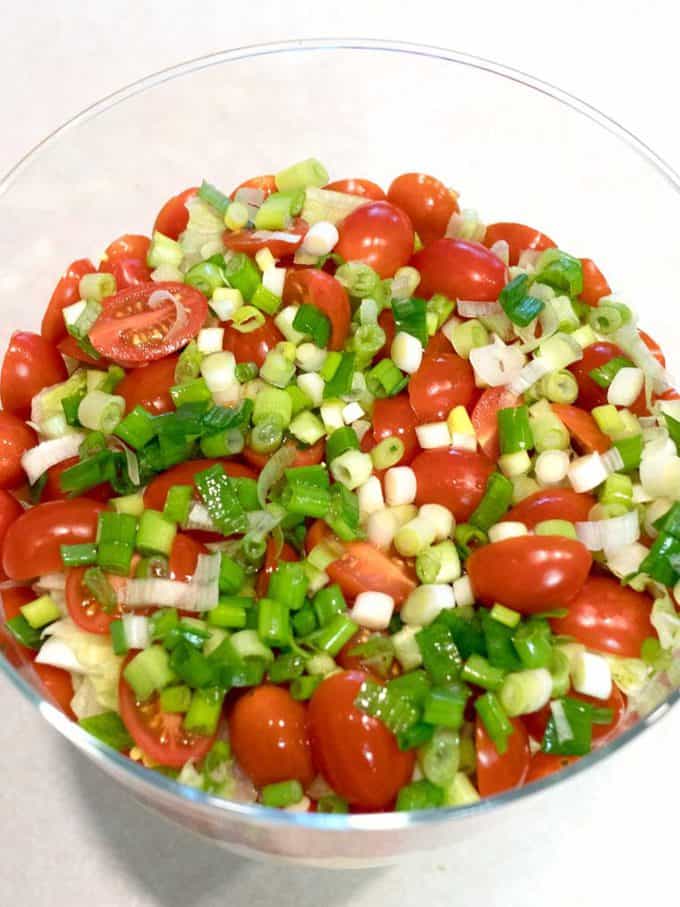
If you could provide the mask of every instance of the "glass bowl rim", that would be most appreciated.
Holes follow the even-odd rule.
[[[392,831],[481,814],[551,788],[599,763],[631,741],[670,710],[680,699],[680,689],[673,690],[653,711],[606,744],[562,770],[524,787],[516,788],[469,805],[419,811],[365,814],[292,813],[262,806],[225,800],[181,784],[122,755],[90,735],[37,692],[2,656],[0,668],[16,688],[38,709],[49,724],[97,763],[111,763],[123,773],[129,773],[138,784],[180,801],[192,802],[207,810],[215,819],[227,817],[264,826],[307,828],[316,831]],[[33,160],[70,130],[134,96],[168,81],[220,64],[266,55],[345,50],[393,53],[439,60],[490,73],[545,95],[591,120],[617,137],[651,166],[680,194],[680,175],[662,158],[634,134],[590,104],[551,84],[517,69],[480,57],[437,46],[412,42],[346,37],[296,39],[247,45],[198,57],[161,70],[135,81],[89,105],[50,133],[23,156],[0,180],[0,199]]]

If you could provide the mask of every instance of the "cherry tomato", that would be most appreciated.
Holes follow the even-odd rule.
[[[665,357],[658,343],[648,334],[645,331],[639,330],[640,337],[652,354],[662,367],[665,367],[666,363]]]
[[[63,356],[67,356],[91,368],[102,369],[108,368],[108,363],[104,358],[100,357],[96,359],[81,348],[75,338],[69,335],[60,340],[57,345],[58,350]]]
[[[133,366],[160,359],[181,348],[191,339],[196,336],[206,320],[208,309],[206,300],[202,293],[188,285],[171,282],[150,282],[117,293],[103,301],[103,310],[90,332],[90,340],[94,348],[102,355],[122,365]],[[162,290],[171,295],[177,303],[165,298],[158,304],[150,305],[150,298]]]
[[[567,615],[562,618],[554,618],[551,622],[555,633],[572,636],[587,647],[625,657],[639,657],[641,645],[645,638],[657,635],[650,621],[650,613],[653,602],[650,596],[621,585],[618,580],[608,577],[593,576],[588,579],[574,598],[569,602]]]
[[[472,410],[471,420],[475,429],[478,442],[483,452],[495,462],[500,454],[497,413],[499,409],[515,407],[521,404],[523,399],[510,391],[504,386],[485,388]]]
[[[47,472],[47,480],[43,488],[40,500],[43,503],[54,501],[71,499],[70,493],[63,491],[61,487],[61,476],[63,472],[80,462],[79,457],[75,456],[51,467]],[[110,484],[107,482],[90,489],[82,496],[97,501],[106,502],[116,494]]]
[[[93,273],[97,270],[94,265],[89,259],[81,259],[71,263],[66,271],[57,284],[53,292],[42,320],[41,327],[41,335],[50,343],[55,344],[67,334],[66,328],[63,317],[63,309],[80,300],[79,283],[84,274]]]
[[[129,234],[125,234],[110,243],[106,249],[103,257],[103,263],[109,262],[119,259],[126,259],[130,258],[135,259],[146,260],[150,244],[149,238],[143,235]]]
[[[264,199],[277,190],[275,177],[272,173],[247,179],[236,187],[231,194],[230,199],[234,199],[238,190],[244,188],[261,190],[264,194]]]
[[[279,562],[283,561],[288,562],[292,562],[300,560],[293,546],[285,542],[281,548],[273,538],[268,537],[265,557],[263,565],[258,575],[256,586],[256,594],[258,598],[262,598],[266,596],[270,577]]]
[[[386,195],[379,185],[369,180],[357,178],[351,178],[334,181],[323,187],[328,190],[363,197],[371,200],[382,201],[386,200]]]
[[[57,348],[46,340],[39,334],[21,331],[17,331],[12,334],[2,366],[0,377],[0,397],[4,410],[15,415],[24,420],[30,417],[32,398],[45,387],[64,381],[68,376],[65,364]]]
[[[417,420],[406,393],[402,393],[393,397],[376,399],[372,415],[372,435],[376,444],[388,437],[398,437],[404,445],[404,453],[399,464],[409,464],[420,448],[419,447],[415,430]]]
[[[8,492],[4,490],[0,490],[0,554],[1,554],[4,541],[7,532],[12,523],[23,513],[23,509],[20,503]],[[0,581],[5,581],[7,577],[0,562]]]
[[[544,753],[540,751],[532,756],[529,770],[524,783],[528,784],[558,772],[577,761],[579,757],[575,756],[563,756]]]
[[[604,454],[611,446],[611,440],[599,428],[592,415],[588,412],[572,405],[551,403],[553,410],[568,430],[574,444],[585,453],[599,452]]]
[[[7,575],[16,582],[49,573],[60,572],[64,569],[60,553],[60,545],[92,542],[96,536],[99,513],[106,508],[100,503],[81,498],[69,501],[59,501],[41,504],[26,511],[10,525],[5,536],[3,552],[3,567]]]
[[[522,785],[529,771],[531,756],[527,731],[519,718],[510,718],[515,730],[507,737],[507,748],[504,754],[499,754],[494,743],[489,736],[478,716],[476,720],[475,737],[477,757],[476,769],[478,790],[482,797],[491,796]]]
[[[598,341],[584,348],[583,353],[583,358],[569,367],[569,369],[577,380],[579,391],[576,405],[588,411],[597,406],[607,404],[607,388],[600,387],[590,376],[590,372],[617,357],[625,357],[624,352],[615,344],[605,341]]]
[[[548,236],[533,228],[520,223],[506,222],[498,222],[487,226],[483,244],[489,248],[498,241],[506,241],[509,246],[509,265],[517,265],[521,253],[526,250],[542,251],[548,248],[553,248],[556,244]]]
[[[347,598],[352,600],[363,591],[380,591],[392,596],[397,606],[401,605],[416,586],[414,574],[401,559],[387,555],[367,542],[356,541],[344,544],[344,553],[342,557],[328,566],[326,570],[331,582],[338,584]]]
[[[592,562],[590,553],[581,542],[558,536],[524,536],[511,538],[483,546],[472,552],[467,562],[467,568],[476,600],[487,605],[499,602],[523,614],[532,614],[568,605],[579,593],[588,575]]]
[[[189,212],[186,206],[187,202],[195,196],[198,191],[198,187],[191,187],[172,197],[163,205],[156,218],[153,227],[153,232],[157,231],[173,240],[177,240],[182,232],[186,229],[189,218]]]
[[[18,616],[23,605],[35,600],[36,596],[32,589],[26,586],[16,586],[0,589],[0,650],[14,667],[19,667],[29,661],[33,661],[37,653],[18,642],[10,632],[4,626],[4,622]]]
[[[230,460],[204,459],[197,459],[188,461],[171,468],[153,479],[147,487],[144,493],[144,501],[145,507],[162,511],[164,506],[168,491],[174,485],[194,485],[194,478],[197,473],[207,469],[219,463],[230,477],[241,477],[256,478],[255,473],[248,467]]]
[[[316,465],[322,462],[325,454],[325,440],[321,439],[313,445],[305,448],[298,447],[293,441],[287,442],[287,446],[293,446],[296,452],[295,457],[291,465],[293,467]],[[245,447],[242,453],[243,459],[249,464],[261,471],[272,456],[267,454],[261,454],[249,447]]]
[[[459,210],[456,197],[440,180],[423,173],[410,172],[398,176],[389,187],[387,195],[389,201],[408,215],[418,236],[424,245],[444,236],[451,216]]]
[[[394,736],[382,722],[355,708],[354,701],[362,684],[370,675],[363,672],[351,671],[331,675],[320,684],[312,697],[309,708],[309,730],[314,762],[336,793],[348,801],[351,806],[375,810],[390,807],[400,788],[410,780],[415,762],[414,751],[400,752]]]
[[[39,679],[42,686],[47,694],[47,698],[52,700],[72,721],[77,719],[71,707],[71,701],[74,695],[73,685],[70,674],[66,671],[46,664],[38,664],[34,662],[32,666]]]
[[[306,788],[315,776],[307,730],[307,711],[303,704],[293,699],[287,690],[273,685],[264,685],[250,690],[238,699],[229,716],[229,738],[237,762],[257,787],[286,780],[297,780]]]
[[[419,422],[430,422],[445,419],[449,412],[457,405],[467,406],[471,399],[475,388],[474,372],[469,362],[452,352],[428,356],[424,356],[418,371],[411,377],[408,387],[409,400]]]
[[[86,571],[86,567],[76,567],[67,570],[65,592],[67,609],[70,617],[76,625],[87,632],[103,635],[108,633],[111,622],[121,617],[121,609],[117,607],[109,613],[104,610],[102,606],[83,583],[83,577]]]
[[[169,558],[169,579],[181,582],[189,582],[194,575],[199,555],[208,553],[208,548],[192,537],[183,533],[178,533],[174,539]]]
[[[425,450],[417,455],[411,464],[417,479],[417,504],[434,503],[441,504],[451,510],[457,522],[465,522],[472,514],[483,498],[488,478],[494,470],[494,464],[484,456],[478,453],[450,448]]]
[[[126,413],[130,412],[136,406],[140,406],[147,410],[154,416],[173,411],[175,407],[169,392],[170,388],[175,385],[175,372],[178,356],[170,356],[153,362],[146,366],[129,370],[121,382],[117,385],[115,393],[123,397],[126,403]]]
[[[437,293],[442,293],[450,299],[459,299],[485,301],[496,301],[506,282],[506,267],[498,257],[480,244],[459,239],[440,238],[413,255],[411,263],[420,273],[421,280],[418,286],[418,295],[427,299]]]
[[[259,251],[265,248],[269,249],[273,256],[277,259],[292,255],[296,251],[309,227],[306,221],[296,218],[290,226],[283,231],[272,231],[252,229],[244,229],[232,232],[228,230],[223,234],[223,241],[227,249],[236,252],[242,252],[252,257]],[[282,234],[290,235],[291,239],[282,238]]]
[[[583,289],[579,299],[591,306],[596,306],[600,298],[610,294],[611,290],[605,277],[591,259],[581,259],[583,278]]]
[[[197,762],[203,759],[212,747],[216,735],[202,735],[187,731],[183,726],[183,715],[166,713],[161,710],[158,695],[154,695],[148,702],[139,703],[121,671],[118,690],[119,707],[122,720],[135,743],[148,757],[159,764],[174,768],[181,768],[189,759]],[[130,653],[125,663],[126,664],[138,653]]]
[[[386,201],[372,201],[354,210],[338,225],[340,239],[333,250],[347,261],[361,261],[369,265],[383,278],[391,277],[401,267],[407,264],[413,250],[414,234],[412,225],[407,215],[400,209]]]
[[[254,362],[258,367],[262,366],[268,352],[285,339],[270,317],[266,317],[262,326],[253,331],[244,333],[236,329],[231,322],[226,322],[221,325],[224,329],[223,348],[233,353],[237,363],[248,362]]]
[[[626,710],[626,699],[619,689],[613,684],[611,693],[607,700],[598,699],[570,690],[567,695],[572,698],[586,702],[598,708],[607,708],[612,710],[612,720],[607,724],[592,724],[592,742],[601,745],[614,736],[623,722]],[[550,705],[548,704],[538,711],[524,716],[523,721],[530,735],[538,742],[542,742],[551,713]]]
[[[567,488],[546,488],[535,492],[525,498],[511,509],[503,518],[504,521],[517,521],[525,524],[529,529],[533,529],[537,523],[547,520],[560,519],[575,522],[587,521],[590,509],[596,504],[595,498],[588,494],[575,492]]]
[[[112,242],[107,248],[98,271],[110,273],[115,277],[117,292],[148,283],[151,279],[151,271],[146,262],[150,241],[146,236],[127,234]]]
[[[350,303],[344,287],[331,275],[316,269],[288,269],[283,294],[283,305],[312,305],[328,317],[331,325],[331,331],[328,348],[335,351],[343,348],[348,334],[351,317]]]
[[[0,489],[15,489],[26,482],[26,477],[21,464],[21,458],[26,451],[37,444],[37,437],[34,431],[20,419],[8,412],[0,411]]]

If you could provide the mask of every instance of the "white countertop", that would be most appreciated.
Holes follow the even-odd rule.
[[[280,907],[316,905],[436,904],[535,905],[611,904],[673,903],[677,886],[680,714],[670,715],[600,768],[531,801],[530,821],[512,837],[490,824],[488,835],[387,869],[336,873],[250,862],[198,840],[138,807],[126,793],[71,749],[8,684],[0,681],[0,712],[3,716],[0,810],[3,832],[0,904],[10,907],[93,907],[173,907],[278,903]],[[174,63],[231,46],[294,37],[351,33],[440,44],[495,59],[554,82],[606,111],[644,139],[676,168],[680,168],[680,128],[676,114],[678,69],[675,28],[664,22],[671,5],[661,0],[584,2],[577,0],[562,8],[556,25],[544,2],[507,3],[489,0],[475,12],[458,4],[423,2],[400,9],[385,0],[316,4],[262,0],[250,7],[227,3],[199,6],[172,0],[142,3],[120,0],[90,4],[36,0],[3,8],[0,93],[4,127],[0,153],[0,174],[64,119],[122,85]]]

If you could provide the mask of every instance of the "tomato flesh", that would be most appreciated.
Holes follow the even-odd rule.
[[[588,412],[572,405],[552,403],[551,408],[566,427],[574,443],[582,452],[587,453],[597,452],[604,453],[611,447],[611,440],[599,428],[592,415]]]
[[[389,556],[367,542],[356,541],[345,543],[343,556],[329,565],[326,570],[331,582],[338,584],[347,598],[352,601],[362,592],[373,591],[380,591],[391,596],[398,607],[403,603],[416,586],[415,576],[399,558]]]

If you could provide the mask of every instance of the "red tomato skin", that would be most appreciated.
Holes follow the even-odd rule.
[[[65,591],[68,614],[76,625],[87,632],[102,635],[108,634],[111,622],[121,616],[117,611],[108,614],[97,604],[82,583],[86,567],[77,567],[66,570],[66,584]]]
[[[578,594],[587,578],[592,562],[592,555],[580,542],[558,536],[522,536],[508,539],[483,546],[472,552],[467,561],[467,569],[476,600],[486,605],[499,602],[523,614],[530,614],[568,605]]]
[[[259,176],[253,177],[246,180],[237,186],[232,192],[230,198],[234,199],[239,189],[248,188],[261,189],[264,193],[265,198],[277,190],[275,177],[272,173]]]
[[[150,240],[146,235],[132,234],[124,234],[113,241],[108,245],[102,258],[102,265],[117,259],[137,259],[145,261],[147,256],[150,245]]]
[[[180,532],[175,537],[171,550],[169,560],[169,579],[181,582],[189,582],[194,575],[199,555],[208,553],[208,549],[202,544],[191,536]]]
[[[57,347],[62,356],[67,356],[91,368],[102,369],[107,369],[109,364],[104,358],[100,357],[96,359],[83,350],[72,336],[68,335],[58,342]]]
[[[666,364],[666,359],[658,343],[648,334],[644,330],[639,330],[640,337],[643,341],[654,357],[664,368]]]
[[[293,447],[296,452],[291,467],[296,467],[316,465],[322,462],[325,454],[325,441],[322,439],[306,449],[299,448],[292,442],[287,442],[287,446]],[[272,455],[261,454],[249,447],[245,447],[242,453],[243,459],[250,465],[259,470],[263,469]]]
[[[35,600],[36,596],[32,589],[27,586],[15,586],[5,588],[0,590],[0,653],[3,653],[13,667],[19,667],[28,662],[33,661],[37,653],[33,650],[20,644],[4,626],[4,622],[16,617],[20,612],[20,608],[24,605]],[[3,579],[7,578],[3,574]]]
[[[37,444],[37,437],[35,433],[25,422],[8,412],[0,411],[0,489],[7,489],[11,490],[17,488],[26,482],[26,476],[21,465],[21,456],[29,449]]]
[[[500,455],[497,413],[499,409],[515,407],[521,404],[523,397],[513,394],[505,386],[486,388],[472,408],[471,418],[477,437],[478,442],[485,455],[495,462]]]
[[[86,274],[97,271],[94,265],[89,259],[81,259],[71,263],[56,285],[49,302],[41,323],[41,334],[46,341],[56,345],[67,333],[62,313],[64,308],[80,300],[79,285],[80,279]]]
[[[79,462],[79,457],[76,456],[68,459],[50,468],[47,473],[47,480],[43,488],[40,501],[46,503],[52,501],[62,501],[71,499],[70,493],[62,491],[60,480],[62,473]],[[89,489],[85,494],[77,496],[103,502],[107,501],[116,494],[108,482]]]
[[[600,298],[611,294],[611,289],[606,279],[600,270],[591,259],[581,259],[583,278],[583,289],[579,299],[591,306],[596,306]]]
[[[52,700],[71,720],[77,720],[70,704],[74,694],[71,676],[67,671],[56,668],[50,665],[34,663],[32,666],[39,679],[40,683],[47,694],[47,698]]]
[[[99,271],[112,274],[116,281],[117,292],[143,285],[151,281],[151,270],[147,265],[145,259],[118,257],[100,265]]]
[[[220,323],[224,329],[223,348],[233,353],[235,358],[238,363],[254,361],[258,368],[262,366],[268,352],[285,339],[271,318],[267,317],[263,325],[250,333],[243,333],[235,329],[231,322]]]
[[[590,372],[608,362],[613,358],[625,356],[622,350],[614,344],[606,341],[599,341],[584,348],[583,353],[583,358],[568,367],[578,382],[579,394],[575,402],[578,407],[589,411],[593,408],[607,403],[607,389],[599,386],[590,376]]]
[[[287,562],[295,562],[299,560],[298,554],[292,546],[285,541],[279,551],[279,546],[273,538],[269,537],[267,541],[264,563],[258,575],[256,583],[256,594],[258,598],[266,597],[270,578],[278,563],[282,561]]]
[[[585,453],[591,453],[595,451],[602,453],[606,452],[611,446],[611,441],[600,429],[590,413],[573,405],[552,403],[551,408],[564,424],[569,432],[575,445]]]
[[[275,234],[281,231],[262,231],[250,228],[234,231],[226,230],[223,235],[223,241],[227,249],[236,252],[242,252],[252,257],[260,250],[267,248],[276,259],[286,258],[293,255],[310,226],[301,218],[296,218],[284,232],[299,237],[290,241],[279,238]]]
[[[3,362],[0,378],[0,398],[4,410],[25,420],[30,417],[32,397],[45,387],[64,381],[68,376],[65,364],[57,348],[38,334],[16,330],[12,335]]]
[[[144,493],[144,500],[145,508],[149,509],[163,510],[168,490],[174,485],[194,485],[194,478],[196,474],[217,464],[221,464],[228,476],[235,477],[241,477],[256,478],[256,474],[247,466],[230,460],[206,459],[195,459],[175,466],[154,478],[147,487]]]
[[[544,753],[539,751],[532,756],[529,770],[524,783],[529,784],[548,776],[561,771],[578,760],[578,756],[562,756]]]
[[[576,640],[593,649],[625,657],[639,657],[641,645],[645,638],[655,636],[655,631],[650,621],[650,613],[653,602],[650,596],[622,585],[615,579],[608,577],[592,576],[587,580],[578,593],[568,604],[568,613],[565,617],[552,619],[551,624],[555,633],[573,636]]]
[[[444,236],[451,216],[460,210],[455,195],[438,179],[423,173],[410,172],[398,176],[389,187],[387,197],[390,202],[405,212],[410,219],[417,234],[424,245]]]
[[[369,180],[358,178],[348,178],[329,183],[324,188],[328,190],[362,197],[370,200],[381,201],[387,200],[387,197],[381,187]]]
[[[430,422],[445,419],[450,411],[457,405],[467,406],[472,398],[475,387],[474,373],[469,362],[452,352],[424,357],[418,371],[411,377],[408,387],[408,393],[411,406],[420,422]]]
[[[98,353],[126,367],[142,365],[165,357],[184,346],[203,326],[208,314],[207,301],[201,292],[187,285],[171,282],[146,282],[123,290],[104,300],[102,313],[89,333],[91,343]],[[183,327],[170,338],[167,334],[168,327],[175,324],[175,307],[167,301],[157,308],[148,308],[148,300],[156,291],[167,291],[180,301],[185,313],[186,321]],[[159,319],[165,330],[162,340],[150,335],[158,331]],[[145,338],[140,344],[135,340],[141,333]]]
[[[191,187],[170,198],[159,211],[153,226],[153,232],[157,231],[176,241],[182,232],[186,229],[189,218],[189,212],[185,204],[198,193],[198,187]]]
[[[531,757],[528,736],[522,721],[517,718],[510,718],[515,730],[507,737],[507,748],[504,754],[500,755],[478,716],[475,731],[477,758],[476,770],[478,791],[482,797],[492,796],[520,786],[524,783],[529,770]]]
[[[496,301],[506,282],[506,268],[502,261],[481,244],[453,238],[441,238],[431,243],[413,256],[411,263],[421,274],[421,280],[417,291],[419,296],[428,299],[436,293],[442,293],[449,298],[484,301]]]
[[[516,265],[522,252],[526,250],[542,251],[548,248],[554,248],[556,245],[553,240],[541,232],[529,226],[523,224],[510,222],[498,222],[487,226],[484,238],[484,245],[489,248],[499,241],[506,241],[509,246],[509,265]]]
[[[594,497],[585,493],[579,493],[567,488],[546,488],[535,492],[525,498],[511,509],[502,519],[524,523],[529,529],[533,529],[537,523],[547,520],[560,519],[576,522],[587,521],[590,509],[597,503]]]
[[[332,351],[342,350],[348,335],[351,318],[351,310],[348,296],[343,286],[331,275],[316,269],[288,269],[284,286],[283,297],[283,305],[298,304],[306,304],[314,306],[330,319],[331,331],[328,347]]]
[[[315,691],[309,706],[309,730],[314,763],[336,793],[346,799],[352,806],[373,810],[388,808],[394,800],[400,788],[410,780],[415,762],[414,751],[400,752],[395,737],[380,721],[361,712],[353,704],[362,683],[370,676],[357,670],[335,674],[325,679]]]
[[[420,449],[415,430],[417,419],[406,393],[402,393],[393,397],[376,399],[372,414],[372,435],[376,444],[388,437],[398,437],[404,445],[404,453],[398,464],[409,464]]]
[[[178,360],[178,356],[170,356],[156,361],[139,368],[129,370],[116,388],[115,393],[125,398],[127,414],[136,406],[141,406],[147,410],[154,416],[173,411],[175,407],[169,392],[171,387],[175,385],[175,371]]]
[[[494,464],[481,454],[450,448],[425,450],[415,457],[411,464],[417,479],[416,504],[436,503],[441,504],[450,509],[459,523],[467,521],[483,498],[488,478],[494,470]]]
[[[570,690],[567,695],[571,698],[577,699],[599,708],[606,708],[611,709],[613,714],[611,723],[605,725],[597,724],[592,724],[592,739],[594,745],[600,746],[616,735],[623,722],[626,711],[626,698],[616,686],[612,684],[612,691],[607,700],[601,700]],[[536,712],[523,716],[523,721],[531,737],[538,742],[542,742],[551,712],[550,705],[548,704]]]
[[[392,596],[398,609],[416,586],[415,575],[401,559],[387,555],[366,541],[344,543],[344,556],[328,566],[326,571],[332,583],[337,583],[347,598],[353,601],[362,591],[381,591]]]
[[[285,688],[271,685],[263,685],[247,692],[237,700],[229,716],[229,729],[230,743],[238,763],[257,787],[292,779],[297,780],[306,788],[315,776],[307,730],[307,710],[303,704],[293,699]]]
[[[359,260],[369,265],[383,278],[391,277],[401,267],[407,264],[413,251],[414,233],[410,219],[403,211],[387,201],[372,201],[354,210],[338,226],[340,237],[334,251],[347,261]]]
[[[20,503],[8,492],[4,490],[0,490],[0,555],[1,555],[5,537],[9,528],[13,522],[21,516],[23,509]],[[4,581],[8,578],[3,569],[0,562],[0,581]]]
[[[22,581],[48,573],[61,572],[63,568],[60,552],[60,545],[92,542],[96,537],[98,514],[106,508],[100,503],[81,498],[70,501],[56,501],[39,505],[26,511],[10,525],[5,537],[3,552],[3,568],[8,577],[16,581]]]

